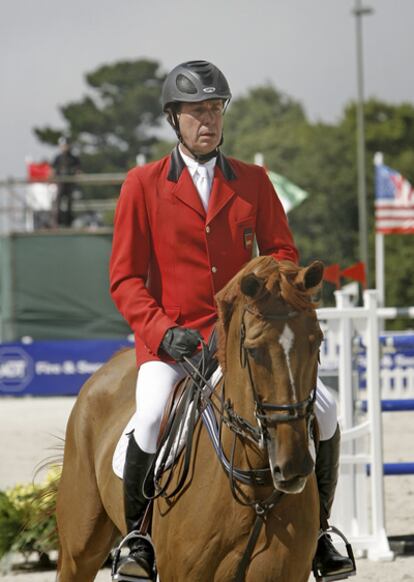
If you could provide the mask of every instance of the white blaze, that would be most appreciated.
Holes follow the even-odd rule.
[[[284,351],[285,356],[289,375],[290,383],[292,388],[294,401],[297,401],[295,385],[291,367],[290,356],[290,352],[292,348],[294,341],[294,334],[290,327],[286,323],[283,331],[279,339],[279,342],[282,347]]]

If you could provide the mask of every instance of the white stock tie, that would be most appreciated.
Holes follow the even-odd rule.
[[[196,172],[195,176],[196,180],[196,186],[198,191],[204,208],[207,213],[208,204],[210,195],[210,188],[209,179],[206,166],[199,165]]]

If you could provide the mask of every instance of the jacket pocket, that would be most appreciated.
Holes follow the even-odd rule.
[[[256,217],[254,216],[250,216],[236,221],[236,226],[240,228],[243,227],[249,227],[253,229],[253,231],[255,227]]]

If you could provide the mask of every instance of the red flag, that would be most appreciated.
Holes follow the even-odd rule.
[[[323,279],[331,283],[335,284],[338,289],[340,286],[340,267],[338,263],[333,264],[328,266],[325,266],[324,271]]]
[[[349,278],[356,281],[360,282],[366,289],[366,277],[365,264],[362,262],[358,262],[345,269],[341,271],[340,275],[343,277]]]
[[[27,165],[28,179],[33,181],[37,181],[46,180],[50,177],[52,170],[51,166],[46,162],[42,162],[40,163],[30,163]]]

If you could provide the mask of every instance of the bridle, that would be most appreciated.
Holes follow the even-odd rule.
[[[230,401],[224,402],[222,420],[234,434],[232,457],[232,467],[234,462],[234,452],[238,435],[257,443],[261,449],[265,449],[270,440],[269,429],[283,423],[291,423],[304,418],[307,422],[308,438],[312,437],[314,416],[314,405],[316,398],[316,382],[314,387],[307,398],[301,401],[287,404],[276,404],[262,402],[254,380],[251,364],[251,357],[245,345],[246,333],[246,327],[245,318],[246,312],[262,320],[272,320],[287,321],[299,316],[299,311],[293,310],[280,314],[264,314],[252,308],[250,304],[246,304],[243,310],[240,327],[240,365],[247,370],[255,407],[254,414],[257,426],[255,427],[249,422],[234,411]],[[268,499],[256,500],[248,499],[236,485],[231,471],[229,477],[231,490],[234,497],[240,504],[251,506],[257,515],[251,531],[243,554],[237,568],[235,582],[244,582],[247,569],[261,530],[268,514],[280,500],[284,494],[274,488]]]
[[[262,402],[259,391],[254,381],[249,352],[245,345],[246,333],[245,317],[247,313],[264,320],[289,320],[299,316],[300,312],[294,310],[277,314],[264,314],[252,308],[250,304],[246,304],[243,310],[240,328],[240,360],[242,368],[246,368],[253,397],[256,426],[236,413],[230,400],[224,401],[225,381],[222,382],[222,395],[220,399],[221,406],[214,406],[219,418],[218,446],[222,454],[221,436],[223,424],[227,426],[234,435],[233,443],[228,473],[231,492],[238,503],[252,507],[256,515],[246,546],[237,568],[234,582],[244,582],[245,574],[262,528],[269,513],[281,499],[284,494],[275,488],[266,499],[249,499],[236,482],[251,485],[271,485],[272,480],[270,468],[243,470],[237,469],[234,464],[237,439],[249,440],[264,450],[270,440],[269,429],[283,423],[291,423],[306,418],[308,426],[308,439],[312,434],[312,425],[314,417],[314,405],[316,397],[316,387],[312,389],[310,395],[304,400],[287,404],[276,404]],[[199,370],[185,357],[186,369],[191,377],[196,397],[193,408],[194,414],[200,403],[202,409],[206,401],[213,406],[211,397],[214,391],[204,373],[204,363]],[[163,495],[168,500],[180,490],[186,479],[191,455],[191,445],[187,445],[183,472],[178,485],[172,493],[166,494],[166,485],[153,498]],[[210,391],[206,397],[202,392],[206,386]],[[196,421],[194,416],[192,424],[193,429]],[[192,442],[191,436],[188,440]]]
[[[281,314],[264,314],[252,308],[250,304],[245,304],[240,325],[240,361],[242,368],[247,368],[249,382],[252,392],[255,408],[254,415],[256,420],[257,428],[252,426],[249,422],[235,413],[229,400],[225,403],[224,408],[226,415],[224,422],[231,429],[238,434],[244,434],[247,438],[255,440],[263,450],[270,439],[269,428],[282,423],[290,423],[305,418],[308,424],[308,430],[310,430],[314,417],[314,405],[316,397],[316,385],[307,398],[301,401],[287,404],[277,404],[262,402],[254,381],[251,364],[251,356],[245,345],[246,333],[245,315],[247,311],[257,318],[267,321],[276,320],[289,320],[298,316],[300,312],[294,310]]]

